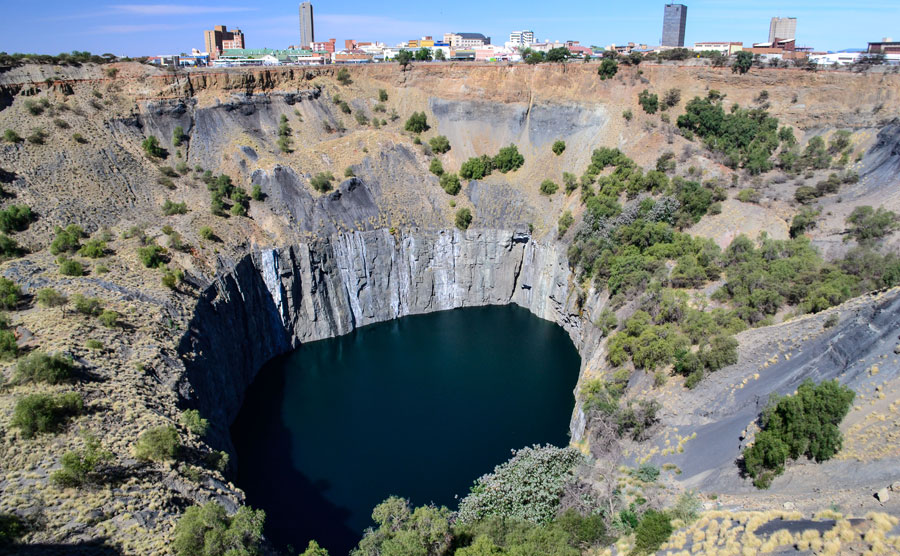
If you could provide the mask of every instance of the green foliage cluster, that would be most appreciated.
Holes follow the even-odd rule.
[[[317,192],[323,193],[332,190],[332,182],[336,179],[331,172],[319,172],[310,179],[310,184]]]
[[[70,224],[65,229],[58,226],[55,229],[55,236],[50,245],[50,250],[53,255],[67,252],[72,253],[76,252],[81,247],[80,240],[85,235],[81,227],[74,224]]]
[[[859,182],[859,178],[858,173],[851,171],[840,174],[834,173],[830,174],[828,178],[817,183],[815,187],[807,186],[800,186],[795,191],[794,199],[803,204],[808,204],[825,195],[835,193],[839,191],[841,185]]]
[[[40,351],[34,351],[17,363],[15,379],[19,383],[34,382],[41,382],[51,384],[57,384],[72,380],[75,370],[72,359],[61,354],[50,354]]]
[[[96,436],[89,434],[83,434],[85,445],[83,449],[65,452],[60,461],[62,467],[51,475],[51,481],[62,487],[78,487],[95,481],[98,468],[103,464],[110,461],[114,458],[112,452],[104,449]]]
[[[536,445],[515,451],[512,458],[476,480],[468,495],[459,503],[459,523],[471,523],[489,517],[523,520],[534,523],[546,523],[552,520],[559,508],[559,498],[565,483],[570,478],[575,467],[584,460],[582,454],[575,449]]]
[[[208,420],[202,417],[197,409],[189,409],[182,412],[181,417],[181,424],[190,432],[198,436],[202,436],[206,434],[209,424]]]
[[[78,260],[70,259],[66,255],[61,255],[58,259],[60,275],[76,277],[83,276],[85,273],[84,267]]]
[[[30,208],[26,205],[12,205],[0,211],[0,231],[7,234],[27,229],[34,216]]]
[[[65,305],[68,301],[65,295],[58,292],[52,288],[44,288],[37,291],[36,298],[38,304],[44,307],[56,307]]]
[[[638,102],[646,113],[651,114],[655,114],[659,107],[659,102],[658,95],[654,93],[650,93],[646,88],[638,94]]]
[[[609,58],[604,58],[601,63],[598,69],[598,74],[602,80],[610,79],[615,76],[618,70],[618,64],[615,59]]]
[[[545,179],[540,186],[540,193],[543,195],[549,196],[553,194],[558,191],[559,187],[556,183],[549,179]]]
[[[682,130],[695,134],[702,139],[709,149],[723,153],[726,165],[732,168],[743,167],[753,176],[773,169],[773,163],[770,158],[782,142],[778,132],[778,119],[769,115],[767,111],[761,108],[743,109],[734,105],[730,114],[726,114],[721,101],[721,95],[711,90],[706,98],[696,97],[687,103],[685,113],[678,117],[677,126]]]
[[[138,248],[138,256],[144,266],[148,268],[156,268],[165,263],[166,259],[165,254],[166,250],[158,245],[153,244]]]
[[[870,206],[856,206],[846,220],[849,236],[861,243],[866,243],[883,238],[900,227],[900,221],[897,214],[880,206],[877,210]]]
[[[561,237],[565,235],[565,234],[574,222],[574,218],[570,210],[565,210],[560,216],[558,220],[558,236]]]
[[[147,156],[153,158],[166,158],[168,154],[166,150],[160,146],[159,139],[152,134],[142,141],[141,146]]]
[[[455,196],[461,189],[461,184],[458,176],[454,173],[443,173],[440,178],[440,185],[445,191],[447,193]]]
[[[96,298],[89,298],[79,293],[72,296],[72,299],[75,310],[79,313],[89,316],[99,316],[102,311],[102,303],[100,299]]]
[[[15,258],[21,256],[23,252],[23,248],[20,248],[16,240],[5,234],[0,233],[0,261]]]
[[[379,89],[378,94],[378,98],[379,102],[383,102],[382,103],[387,101],[389,97],[387,91],[384,89]]]
[[[17,133],[11,129],[5,129],[3,136],[4,140],[10,143],[21,143],[24,139]]]
[[[173,131],[172,143],[174,147],[180,147],[183,143],[189,139],[189,137],[184,131],[183,126],[176,126]]]
[[[106,255],[106,242],[100,238],[95,238],[87,241],[78,249],[77,253],[81,256],[95,259],[100,258]]]
[[[439,154],[443,154],[449,151],[451,147],[450,143],[447,137],[442,135],[437,135],[439,136],[434,137],[429,140],[429,144],[431,148],[434,152]]]
[[[187,213],[187,206],[185,202],[177,203],[173,202],[169,200],[166,200],[163,205],[162,208],[163,213],[168,216]]]
[[[149,429],[140,435],[134,447],[134,454],[137,459],[142,460],[162,461],[175,459],[177,456],[181,447],[181,443],[177,431],[174,426],[169,425],[167,426],[160,426]]]
[[[566,150],[566,146],[565,142],[561,140],[556,140],[553,144],[551,148],[552,152],[558,156],[562,154]]]
[[[430,163],[429,167],[429,171],[433,174],[440,177],[444,172],[444,168],[439,158],[433,158]]]
[[[752,66],[753,62],[753,53],[746,51],[741,51],[736,54],[732,67],[733,73],[746,74]]]
[[[17,401],[10,424],[14,427],[18,427],[25,438],[32,438],[40,433],[50,433],[57,432],[62,429],[70,418],[81,414],[84,404],[81,395],[73,392],[58,395],[36,394],[24,396]]]
[[[16,543],[27,531],[27,526],[23,519],[14,514],[8,513],[0,513],[0,548],[7,547]]]
[[[524,157],[519,152],[516,145],[512,144],[508,146],[501,148],[497,155],[493,157],[487,155],[483,155],[479,157],[472,157],[462,164],[459,173],[460,178],[478,180],[490,175],[495,169],[503,173],[518,170],[524,163]]]
[[[112,54],[95,55],[87,51],[76,51],[69,53],[61,53],[57,55],[26,53],[15,53],[9,54],[5,52],[0,52],[0,65],[5,66],[17,67],[26,64],[35,64],[73,66],[78,67],[83,64],[89,63],[102,64],[119,61],[126,61],[130,58],[119,58]]]
[[[288,153],[292,152],[292,140],[291,138],[292,132],[286,115],[282,114],[280,117],[279,126],[277,132],[278,137],[277,144],[281,152]]]
[[[20,301],[22,293],[20,286],[10,279],[4,277],[0,277],[0,306],[4,309],[13,309],[17,307]]]
[[[233,516],[228,516],[223,506],[217,502],[211,501],[202,506],[192,506],[187,509],[176,524],[172,548],[177,556],[254,556],[260,553],[265,517],[265,512],[242,505]]]
[[[337,81],[343,85],[348,85],[352,83],[352,81],[349,70],[346,68],[342,68],[337,72],[336,77]]]
[[[461,208],[456,212],[455,219],[455,224],[458,229],[462,230],[466,230],[472,222],[473,218],[470,209],[466,208]]]
[[[418,134],[425,132],[429,129],[427,122],[426,114],[423,112],[413,112],[406,122],[404,127],[406,131]]]
[[[671,519],[666,513],[651,509],[649,509],[643,515],[635,531],[635,543],[634,552],[637,554],[653,554],[667,541],[674,529],[671,523]]]
[[[795,395],[772,398],[761,416],[761,431],[757,433],[753,445],[743,451],[745,471],[754,479],[754,484],[759,488],[767,488],[774,477],[782,473],[787,459],[796,459],[803,455],[818,462],[828,460],[840,450],[842,443],[842,435],[838,426],[850,409],[855,393],[835,380],[822,382],[817,385],[808,379],[799,386]]]
[[[406,499],[391,496],[374,508],[371,516],[376,525],[367,529],[357,548],[351,552],[351,556],[364,556],[401,555],[438,556],[445,554],[451,543],[450,511],[446,507],[424,506],[412,509]]]

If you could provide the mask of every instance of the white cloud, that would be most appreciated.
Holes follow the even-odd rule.
[[[96,27],[93,33],[106,34],[126,34],[148,32],[167,31],[194,28],[194,25],[160,24],[136,24],[134,25],[107,25]]]
[[[253,11],[257,8],[239,7],[213,6],[181,5],[174,4],[125,4],[108,6],[118,13],[123,13],[139,15],[182,15],[216,13],[239,12]]]

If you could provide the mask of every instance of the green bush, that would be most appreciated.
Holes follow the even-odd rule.
[[[247,210],[244,204],[236,203],[231,206],[230,213],[234,216],[247,216]]]
[[[381,102],[386,102],[388,99],[388,94],[386,90],[384,89],[379,89],[378,94],[378,100]]]
[[[51,475],[51,481],[62,487],[79,487],[87,483],[94,482],[97,471],[100,466],[114,458],[112,452],[104,449],[99,440],[94,435],[84,434],[85,447],[81,450],[65,452],[60,461],[62,468]]]
[[[622,112],[623,117],[626,121],[630,122],[633,118],[633,113],[631,109],[627,109]]]
[[[179,452],[181,445],[177,431],[174,426],[169,425],[167,426],[160,426],[149,429],[140,435],[134,447],[134,454],[137,459],[142,460],[162,461],[175,459]]]
[[[102,311],[98,316],[98,319],[104,327],[109,328],[114,328],[118,326],[119,322],[119,314],[115,311],[106,309]]]
[[[460,208],[456,213],[455,220],[455,224],[458,229],[462,230],[466,230],[470,225],[473,219],[471,212],[468,208]]]
[[[486,156],[474,157],[470,158],[460,166],[459,176],[464,179],[471,180],[479,180],[490,174],[493,169],[493,162],[491,158]]]
[[[793,218],[791,224],[789,233],[791,238],[795,238],[800,236],[808,230],[813,229],[816,225],[816,220],[820,213],[820,210],[803,207]]]
[[[651,509],[643,514],[635,531],[635,545],[634,552],[637,554],[650,554],[654,553],[666,542],[673,531],[670,519],[665,513]]]
[[[848,226],[848,234],[859,242],[866,242],[880,239],[897,229],[900,225],[897,214],[880,206],[876,211],[870,206],[857,206],[846,219]]]
[[[459,506],[459,521],[464,524],[490,517],[525,520],[534,523],[548,523],[556,514],[563,487],[576,466],[583,461],[583,456],[575,449],[536,445],[515,451],[510,460],[495,467],[494,471],[479,478]]]
[[[184,132],[183,126],[175,126],[173,133],[172,143],[174,147],[180,147],[184,141],[188,140],[189,136]]]
[[[0,277],[0,306],[4,309],[15,309],[19,304],[21,297],[21,288],[16,283],[9,279],[4,277]]]
[[[430,163],[429,167],[429,171],[433,174],[437,176],[441,176],[444,172],[443,166],[439,158],[433,158]]]
[[[404,127],[406,131],[418,134],[427,131],[429,128],[426,116],[424,112],[414,112],[406,122]]]
[[[90,316],[97,316],[101,314],[102,310],[102,303],[100,299],[86,297],[81,294],[75,294],[72,298],[73,304],[77,312]]]
[[[19,428],[24,438],[31,438],[40,433],[50,433],[57,432],[65,426],[69,418],[79,415],[83,409],[83,400],[80,394],[73,392],[54,396],[43,394],[36,394],[24,396],[17,401],[10,425]]]
[[[455,196],[461,189],[461,184],[458,176],[454,173],[443,173],[440,178],[440,185],[445,191],[447,193]]]
[[[450,547],[451,539],[450,512],[446,507],[424,506],[412,510],[407,499],[392,496],[376,506],[371,514],[376,526],[368,529],[356,549],[351,552],[351,556],[362,556],[416,554],[422,556],[439,556],[446,553]]]
[[[264,201],[265,196],[260,185],[258,184],[253,184],[250,195],[251,199],[255,201]]]
[[[17,363],[15,378],[19,382],[42,382],[50,384],[56,384],[71,381],[75,371],[75,367],[71,359],[61,354],[49,354],[39,351],[34,351]]]
[[[44,288],[37,291],[36,295],[36,299],[39,305],[46,307],[56,307],[65,305],[68,301],[67,297],[52,288]]]
[[[187,214],[187,207],[185,202],[175,203],[167,199],[162,206],[163,213],[168,216],[179,214]]]
[[[156,245],[149,245],[147,246],[138,248],[138,256],[143,265],[148,268],[155,268],[164,263],[165,261],[165,250],[163,247]]]
[[[600,65],[598,69],[598,74],[602,80],[610,79],[615,76],[618,70],[618,64],[615,59],[609,58],[604,58]]]
[[[330,183],[336,179],[331,172],[320,172],[310,179],[311,186],[317,191],[323,193],[331,190],[333,185]]]
[[[561,140],[556,140],[553,144],[551,149],[554,154],[558,156],[562,154],[566,150],[566,146],[565,142]]]
[[[7,208],[0,211],[0,231],[7,234],[27,229],[29,224],[33,219],[33,214],[30,208],[26,205],[12,205]]]
[[[207,419],[201,417],[199,411],[194,409],[189,409],[182,412],[181,417],[181,424],[193,434],[200,436],[205,435],[209,427],[209,423]]]
[[[266,512],[242,505],[233,516],[229,516],[219,502],[211,501],[202,506],[194,506],[187,508],[175,526],[172,548],[177,556],[253,556],[259,554],[262,538]]]
[[[838,427],[850,409],[855,393],[835,380],[823,382],[817,385],[808,379],[799,386],[795,395],[772,398],[762,415],[762,430],[756,435],[753,445],[743,451],[745,471],[754,479],[754,484],[759,488],[767,488],[773,478],[783,472],[787,458],[796,459],[803,455],[818,462],[828,460],[840,450],[842,443],[842,435]]]
[[[429,140],[429,144],[431,148],[435,153],[442,154],[448,152],[451,148],[450,143],[447,137],[442,135],[437,135],[439,136],[434,137]]]
[[[540,186],[540,193],[543,195],[549,196],[553,194],[558,191],[559,187],[556,183],[549,179],[545,179]]]
[[[9,129],[6,129],[3,136],[4,140],[10,143],[21,143],[23,140],[23,138],[13,130]]]
[[[80,226],[73,224],[69,224],[65,229],[58,226],[55,229],[55,237],[51,243],[50,248],[51,254],[56,255],[67,252],[74,253],[80,248],[80,239],[85,236],[83,230]]]
[[[106,252],[106,242],[100,239],[90,239],[78,249],[78,255],[94,259],[103,257]]]
[[[9,259],[18,257],[23,254],[23,250],[18,245],[15,239],[5,234],[0,233],[0,262],[4,259]]]
[[[745,203],[758,203],[762,195],[756,190],[751,188],[740,190],[737,196],[738,200]]]
[[[638,102],[646,113],[650,114],[654,114],[657,112],[659,105],[658,95],[649,93],[649,92],[646,88],[638,94]]]
[[[502,173],[518,170],[524,163],[524,157],[518,151],[516,145],[512,144],[508,146],[501,148],[497,155],[492,159],[492,167],[498,170]]]
[[[198,232],[201,238],[207,240],[213,240],[215,237],[215,235],[211,228],[207,226],[202,226]]]
[[[159,141],[155,136],[151,135],[142,141],[141,146],[147,156],[153,158],[166,158],[167,154],[166,150],[160,146]]]
[[[337,72],[336,77],[337,81],[343,85],[348,85],[352,83],[352,80],[349,72],[347,68],[342,68]]]
[[[84,276],[85,272],[83,265],[78,261],[62,257],[59,263],[59,271],[62,275],[75,277]]]
[[[27,526],[23,519],[14,514],[0,513],[0,547],[5,547],[15,544],[27,531]]]
[[[97,350],[103,349],[103,344],[101,341],[94,339],[88,339],[85,343],[85,348]]]
[[[570,227],[574,222],[574,218],[570,210],[566,210],[561,215],[558,220],[558,237],[563,237]]]

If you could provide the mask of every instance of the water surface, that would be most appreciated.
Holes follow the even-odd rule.
[[[371,508],[390,495],[404,496],[417,505],[432,502],[455,509],[475,479],[510,457],[510,450],[537,443],[566,444],[580,359],[566,333],[557,325],[539,319],[517,306],[460,309],[421,315],[364,327],[342,337],[305,344],[290,355],[273,360],[260,371],[231,430],[240,466],[237,484],[247,492],[249,504],[267,511],[266,535],[281,547],[292,545],[299,553],[313,537],[335,556],[348,553],[371,523]]]

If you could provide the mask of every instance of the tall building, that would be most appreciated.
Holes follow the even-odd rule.
[[[796,39],[796,31],[797,19],[794,17],[773,17],[770,22],[769,39],[769,43],[774,43],[779,39],[783,40]]]
[[[487,37],[480,33],[457,32],[455,33],[444,33],[444,42],[450,45],[451,48],[458,48],[463,49],[480,47],[486,45],[491,44],[490,37]]]
[[[661,43],[662,46],[677,47],[683,47],[684,43],[687,11],[687,6],[680,4],[666,4],[664,14],[663,31]]]
[[[300,44],[301,48],[306,49],[315,41],[314,34],[313,5],[309,2],[302,2],[299,7],[300,33]]]
[[[514,31],[510,33],[509,42],[520,45],[529,45],[535,42],[534,36],[534,32],[530,30],[523,30],[519,31]]]
[[[210,60],[214,60],[218,58],[225,49],[245,49],[245,43],[244,36],[240,29],[235,29],[232,31],[228,31],[226,26],[222,25],[216,25],[213,30],[204,31],[204,42],[206,51],[209,55]]]

